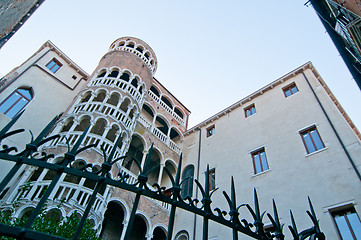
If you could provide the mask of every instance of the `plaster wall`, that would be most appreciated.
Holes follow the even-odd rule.
[[[199,176],[200,183],[204,183],[206,167],[215,168],[216,176],[216,187],[221,188],[213,194],[212,209],[218,207],[226,211],[230,210],[221,191],[230,192],[230,176],[234,176],[238,203],[248,203],[253,207],[253,187],[257,190],[262,211],[273,213],[272,206],[272,198],[276,201],[280,218],[287,226],[290,224],[289,209],[293,210],[298,229],[305,229],[313,225],[305,212],[308,208],[307,197],[311,197],[317,216],[320,221],[322,231],[331,239],[337,239],[337,233],[331,216],[328,209],[340,205],[354,202],[356,211],[360,214],[361,184],[326,118],[318,104],[302,74],[297,75],[260,95],[216,120],[201,127],[202,131]],[[338,110],[309,68],[305,73],[350,154],[360,170],[360,141]],[[299,131],[315,124],[325,145],[324,149],[308,155]],[[184,138],[185,158],[184,166],[192,163],[195,167],[195,178],[197,173],[198,143],[198,131],[195,131]],[[270,169],[260,174],[254,174],[251,152],[264,147]],[[192,236],[194,216],[179,209],[177,223],[177,232],[185,228]],[[215,224],[210,229],[209,236],[221,239],[230,239],[231,231]],[[299,90],[296,94],[285,98],[282,88],[293,82],[295,82]],[[251,104],[255,104],[257,113],[245,119],[244,108]],[[202,219],[198,218],[196,228],[196,239],[200,239],[202,232]],[[215,135],[206,138],[206,130],[210,125],[215,125]],[[241,217],[253,221],[245,208],[241,208]],[[286,238],[290,237],[289,231],[285,228]],[[196,188],[194,183],[194,196]],[[198,194],[199,199],[203,198]]]

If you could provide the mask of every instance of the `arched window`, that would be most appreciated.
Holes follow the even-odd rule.
[[[32,100],[33,96],[31,89],[23,88],[18,88],[6,99],[1,103],[0,108],[0,112],[4,114],[10,118],[12,118],[18,113]]]
[[[184,170],[182,176],[182,182],[183,180],[181,195],[184,200],[187,197],[192,197],[193,187],[194,168],[194,166],[192,165],[188,165]]]

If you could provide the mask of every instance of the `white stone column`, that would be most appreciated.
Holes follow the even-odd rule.
[[[161,163],[160,166],[160,168],[158,178],[158,182],[157,182],[159,186],[161,186],[161,182],[164,168],[165,167],[165,163]]]
[[[143,170],[145,162],[148,152],[147,150],[143,150],[143,155],[141,163],[141,167]]]
[[[128,225],[128,219],[124,219],[123,222],[123,226],[122,233],[120,239],[120,240],[124,240],[125,235]]]

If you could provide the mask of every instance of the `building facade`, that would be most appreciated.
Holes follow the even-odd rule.
[[[59,138],[47,144],[42,150],[55,156],[53,161],[58,162],[69,147],[74,144],[83,132],[88,129],[83,145],[94,144],[95,146],[79,154],[72,167],[79,168],[89,164],[97,170],[103,161],[103,151],[108,155],[117,139],[121,139],[116,147],[115,156],[128,156],[116,163],[112,170],[113,179],[119,174],[127,174],[129,183],[135,182],[140,170],[132,159],[137,159],[143,167],[149,148],[153,145],[150,161],[155,170],[149,176],[148,187],[152,188],[155,183],[168,189],[172,186],[168,173],[174,176],[182,153],[182,197],[200,198],[200,191],[193,180],[204,182],[207,166],[209,166],[210,190],[221,189],[213,193],[211,206],[225,208],[226,201],[221,191],[229,189],[232,175],[238,192],[237,199],[242,203],[253,203],[253,188],[259,192],[260,205],[265,211],[272,212],[272,198],[278,203],[280,220],[289,226],[289,209],[293,210],[300,228],[307,228],[309,220],[304,212],[307,207],[307,196],[311,198],[322,229],[328,239],[360,239],[361,224],[359,219],[361,195],[361,135],[311,63],[307,63],[239,101],[197,125],[188,129],[189,110],[154,77],[157,67],[157,58],[150,46],[141,40],[133,37],[123,37],[114,41],[91,75],[87,74],[49,41],[24,63],[1,79],[0,99],[1,125],[7,123],[18,113],[25,110],[15,128],[31,129],[35,135],[56,115],[60,114],[51,134],[60,134]],[[108,186],[98,193],[95,204],[90,213],[90,218],[102,239],[124,239],[135,194]],[[22,217],[29,214],[54,176],[54,171],[25,167],[1,194],[0,204],[4,210],[12,208],[14,217]],[[95,186],[91,180],[63,174],[52,195],[53,203],[48,206],[48,211],[63,217],[68,216],[74,212],[82,213]],[[166,239],[170,206],[153,199],[142,197],[135,218],[136,230],[131,233],[131,239]],[[202,219],[184,210],[177,210],[173,239],[202,239]],[[209,239],[231,239],[231,231],[214,223],[210,223]],[[27,138],[7,140],[22,147],[27,142]],[[272,231],[270,222],[264,226],[266,231]],[[242,208],[241,212],[247,219],[250,214]],[[3,166],[4,176],[9,166]],[[56,207],[60,202],[64,202],[61,208]],[[14,208],[14,201],[20,204]]]

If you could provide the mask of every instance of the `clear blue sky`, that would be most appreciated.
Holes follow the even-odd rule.
[[[46,41],[50,40],[90,75],[100,59],[114,40],[123,36],[132,36],[142,39],[152,47],[158,57],[158,69],[155,76],[165,86],[186,106],[192,111],[189,126],[193,126],[310,60],[314,65],[356,125],[361,129],[361,113],[357,104],[361,102],[360,92],[312,7],[304,7],[306,0],[250,1],[231,0],[227,1],[198,1],[134,0],[130,1],[116,0],[97,1],[93,0],[46,0],[24,25],[0,51],[0,73],[4,75],[27,59],[32,54]]]

